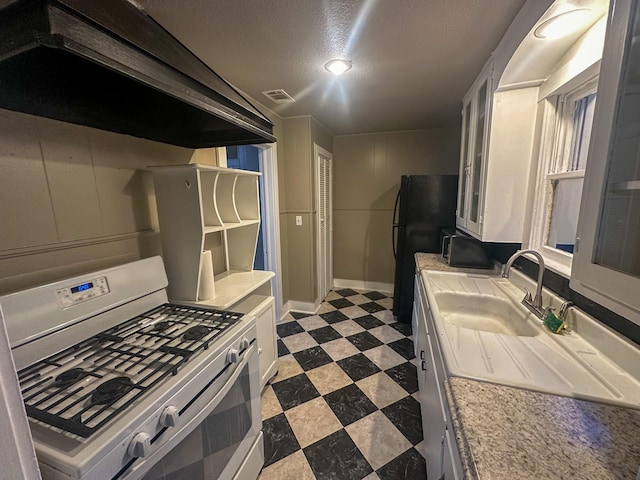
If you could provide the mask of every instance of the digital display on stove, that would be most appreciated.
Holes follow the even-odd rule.
[[[71,293],[76,293],[85,291],[90,289],[94,286],[93,282],[89,282],[73,287],[71,287]]]

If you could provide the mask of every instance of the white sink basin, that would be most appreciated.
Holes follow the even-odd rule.
[[[428,331],[437,341],[441,351],[446,374],[514,386],[553,394],[640,408],[640,350],[631,342],[585,314],[571,308],[567,320],[570,329],[559,335],[549,332],[538,319],[521,304],[526,288],[532,290],[535,286],[519,272],[512,272],[510,279],[493,276],[424,270],[421,274],[430,313],[427,323]],[[551,305],[558,311],[561,299],[543,291],[543,306]]]
[[[532,337],[540,333],[540,326],[533,325],[531,320],[532,314],[525,309],[521,308],[508,298],[495,296],[467,294],[461,294],[450,292],[438,292],[435,296],[442,319],[452,325],[463,328],[513,336],[521,336]]]

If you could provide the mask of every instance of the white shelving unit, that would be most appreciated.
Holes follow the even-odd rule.
[[[260,173],[194,164],[152,167],[165,267],[169,281],[168,294],[172,301],[255,315],[258,323],[258,346],[261,357],[260,368],[263,386],[276,372],[275,304],[272,296],[271,279],[275,276],[274,272],[253,270],[260,223],[260,211],[258,181]],[[206,278],[207,269],[202,266],[205,251],[211,251],[213,277]],[[213,283],[213,296],[205,295],[204,283]]]

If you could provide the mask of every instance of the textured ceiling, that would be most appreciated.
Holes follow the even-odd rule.
[[[214,0],[137,0],[139,5],[226,80],[284,117],[311,114],[336,135],[458,125],[461,99],[525,0]],[[324,63],[335,56],[353,60],[353,69],[337,78],[323,69]],[[277,105],[262,95],[262,91],[281,88],[295,98],[294,104]]]

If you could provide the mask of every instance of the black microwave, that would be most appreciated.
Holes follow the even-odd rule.
[[[446,234],[442,236],[442,255],[450,266],[457,267],[485,269],[493,268],[493,261],[486,251],[481,242],[474,238],[460,233],[454,233],[452,234]]]

